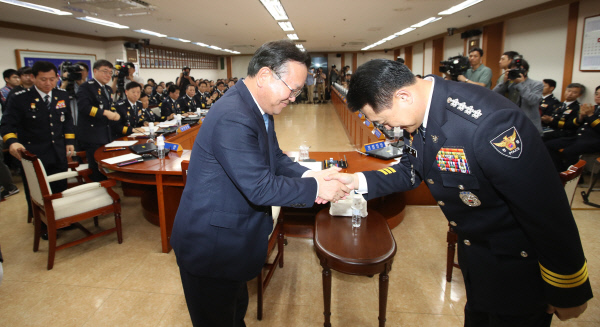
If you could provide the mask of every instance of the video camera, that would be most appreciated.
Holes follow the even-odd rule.
[[[459,75],[463,75],[469,69],[470,65],[468,57],[463,56],[459,55],[458,56],[452,57],[445,61],[441,61],[440,64],[439,71],[448,75],[451,76],[452,80],[456,81]]]
[[[528,68],[525,60],[524,60],[522,55],[516,55],[512,60],[510,67],[513,67],[508,71],[507,78],[509,80],[514,80],[520,77],[521,73],[524,77],[525,76],[528,70]]]
[[[70,82],[75,82],[73,81],[81,80],[82,78],[83,67],[79,65],[75,64],[73,64],[69,61],[64,61],[60,64],[59,68],[62,78]],[[64,75],[66,72],[66,76]]]
[[[114,67],[114,71],[113,78],[117,78],[124,81],[125,80],[123,79],[129,75],[129,67],[133,67],[133,64],[129,62],[124,62],[121,60],[116,60],[115,66]]]

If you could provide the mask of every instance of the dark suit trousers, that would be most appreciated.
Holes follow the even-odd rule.
[[[248,305],[248,293],[246,282],[233,281],[229,280],[195,276],[189,273],[180,267],[180,273],[185,296],[192,322],[195,327],[245,327],[244,319]]]
[[[482,312],[469,309],[469,303],[465,307],[465,319],[464,326],[467,327],[550,327],[553,316],[554,315],[546,313],[546,306],[541,307],[537,310],[529,314],[516,316],[493,314],[495,313]]]
[[[90,179],[94,182],[100,182],[108,178],[100,172],[98,165],[94,158],[94,152],[104,144],[81,143],[81,149],[86,152],[86,157],[88,162],[89,168],[92,172],[90,175]]]

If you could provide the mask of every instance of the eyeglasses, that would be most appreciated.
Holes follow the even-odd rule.
[[[295,98],[299,96],[301,94],[303,87],[301,87],[297,89],[292,89],[280,76],[277,72],[273,71],[273,73],[277,76],[278,80],[282,81],[285,85],[290,91],[290,96],[289,94],[288,98]]]
[[[103,69],[99,69],[98,71],[105,74],[112,74],[113,72],[113,70]]]

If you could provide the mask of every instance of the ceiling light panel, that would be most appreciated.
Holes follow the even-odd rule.
[[[77,19],[88,22],[106,26],[121,29],[126,29],[130,27],[123,25],[113,22],[100,19],[93,17],[87,16],[85,17],[74,17]]]
[[[429,18],[411,26],[411,27],[415,28],[422,27],[433,22],[437,21],[441,19],[441,17],[431,17]]]
[[[438,13],[438,15],[450,15],[467,8],[484,0],[468,0],[463,2],[444,11]]]
[[[297,40],[300,38],[296,35],[298,34],[287,34],[287,37],[291,40]]]
[[[281,27],[283,31],[293,31],[294,29],[291,23],[291,22],[287,21],[289,22],[278,22],[279,26]]]
[[[140,30],[133,30],[136,32],[145,34],[160,37],[164,37],[168,36],[160,33],[159,33],[143,29],[138,29]]]
[[[5,3],[14,5],[26,8],[44,12],[57,15],[72,15],[72,13],[45,6],[35,4],[27,2],[16,0],[0,0],[0,3]]]
[[[260,0],[260,1],[268,11],[274,19],[278,21],[281,20],[285,20],[289,19],[284,9],[279,0]]]

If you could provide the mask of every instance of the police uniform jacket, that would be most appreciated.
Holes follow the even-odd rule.
[[[66,152],[66,145],[75,145],[75,133],[69,103],[69,97],[67,92],[58,88],[52,89],[49,108],[42,97],[35,87],[32,88],[15,93],[8,102],[7,108],[2,118],[0,130],[4,143],[8,146],[14,143],[20,143],[30,152],[34,154],[46,165],[53,165],[57,163],[65,163],[65,170],[67,161]]]
[[[157,106],[163,102],[165,97],[164,96],[163,94],[155,93],[153,96],[149,97],[149,104]]]
[[[557,109],[561,107],[562,103],[552,94],[550,94],[550,95],[542,99],[540,103],[540,114],[542,115],[546,115],[551,116],[554,112]]]
[[[142,118],[144,122],[158,122],[160,117],[156,116],[149,107],[144,109],[142,109]]]
[[[172,114],[176,114],[181,113],[179,107],[179,105],[176,100],[174,100],[169,96],[165,98],[165,99],[159,106],[161,110],[161,114],[160,121],[164,121],[168,119],[168,117]]]
[[[580,103],[576,100],[567,106],[564,102],[552,115],[552,121],[547,124],[554,130],[551,132],[543,134],[545,138],[567,137],[575,135],[579,125],[577,122],[579,111]]]
[[[142,104],[140,100],[135,103],[135,107],[134,109],[128,99],[123,99],[125,100],[118,101],[115,106],[117,112],[120,116],[120,120],[114,124],[113,130],[115,138],[117,138],[128,135],[132,134],[132,129],[143,125],[144,119],[143,115]]]
[[[207,104],[207,99],[208,97],[206,93],[197,92],[194,98],[198,108],[199,107],[202,109],[206,109],[211,107]]]
[[[110,97],[112,90],[108,85],[105,86],[108,93],[104,92],[100,84],[94,78],[80,85],[77,94],[77,101],[79,117],[78,118],[77,129],[78,141],[91,144],[106,144],[112,141],[111,127],[114,123],[102,114],[106,110],[117,111],[112,105],[112,100]]]
[[[198,106],[197,106],[195,98],[191,98],[186,95],[182,97],[177,100],[177,104],[179,105],[180,114],[184,114],[190,112],[195,113]]]
[[[577,138],[580,140],[584,140],[597,147],[600,143],[600,105],[596,105],[595,110],[593,115],[588,117],[584,117],[583,120],[576,120],[579,127],[577,131]]]
[[[548,303],[558,307],[571,307],[581,305],[592,297],[586,263],[577,228],[559,177],[536,129],[531,122],[515,104],[501,95],[478,87],[444,80],[434,75],[435,84],[425,133],[405,134],[406,151],[399,164],[381,170],[364,173],[368,188],[367,199],[414,188],[424,181],[459,238],[458,257],[465,284],[469,306],[476,311],[515,315],[529,313]]]

